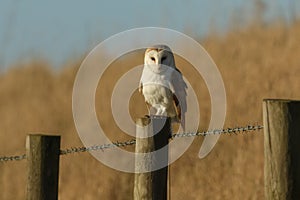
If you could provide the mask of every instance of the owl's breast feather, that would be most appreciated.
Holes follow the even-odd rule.
[[[143,88],[143,94],[145,98],[146,101],[152,105],[157,104],[169,104],[172,97],[172,95],[171,91],[167,88],[161,85],[153,84],[146,84]]]
[[[172,73],[174,70],[175,69],[168,68],[165,72],[161,74],[155,73],[151,70],[150,71],[149,67],[144,67],[143,74],[142,72],[141,83],[144,85],[153,84],[157,84],[162,85],[168,88],[169,88],[171,80],[172,74]]]

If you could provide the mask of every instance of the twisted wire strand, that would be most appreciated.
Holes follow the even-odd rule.
[[[262,125],[247,125],[249,126],[231,128],[221,129],[207,130],[209,131],[190,133],[176,133],[171,135],[170,138],[175,139],[175,138],[192,137],[202,136],[204,137],[208,135],[215,135],[219,134],[230,135],[249,132],[252,131],[260,130],[264,128]],[[95,145],[88,147],[73,147],[60,150],[60,155],[65,155],[69,154],[86,152],[95,151],[100,151],[98,150],[104,151],[104,150],[113,148],[130,146],[135,144],[136,142],[135,138],[130,140],[122,142],[115,142],[107,144]],[[21,154],[23,155],[11,156],[0,156],[0,162],[15,161],[19,161],[25,159],[26,159],[26,154]]]
[[[134,145],[136,141],[135,139],[134,139],[123,142],[114,142],[109,144],[95,145],[88,147],[73,147],[68,149],[60,150],[60,155],[64,155],[74,153],[87,152],[92,151],[96,151],[100,150],[104,151],[106,149],[114,148],[119,147],[123,147],[127,146]]]
[[[263,129],[263,126],[259,125],[253,126],[254,125],[250,125],[243,127],[239,127],[223,129],[218,129],[210,130],[202,132],[188,133],[184,133],[172,134],[172,138],[188,137],[205,136],[209,135],[226,134],[230,135],[235,134],[242,133],[259,130]]]
[[[10,156],[0,156],[0,162],[14,161],[18,161],[22,160],[26,158],[26,154],[22,154],[24,155]]]

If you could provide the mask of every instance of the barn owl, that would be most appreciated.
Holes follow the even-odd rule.
[[[166,116],[171,117],[172,121],[180,122],[183,129],[185,125],[185,114],[187,109],[186,100],[186,92],[187,86],[183,79],[181,72],[176,68],[173,54],[171,50],[168,46],[164,45],[157,45],[149,48],[145,51],[144,62],[144,66],[139,86],[139,90],[143,95],[149,111],[150,115],[155,115]]]

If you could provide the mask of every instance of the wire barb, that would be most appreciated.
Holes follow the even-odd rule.
[[[202,136],[204,137],[208,135],[212,135],[225,134],[229,135],[241,133],[244,133],[263,129],[264,127],[260,125],[252,126],[254,125],[247,125],[249,126],[231,128],[223,129],[218,129],[210,130],[202,132],[188,133],[176,133],[171,135],[170,138],[175,139],[173,138],[192,137]],[[105,151],[103,150],[119,147],[124,147],[134,145],[136,142],[135,138],[130,140],[122,142],[114,142],[107,144],[98,145],[94,145],[89,147],[73,147],[65,149],[60,150],[60,155],[65,155],[74,153],[78,153],[94,151],[100,151],[98,150]],[[0,156],[0,162],[15,161],[26,159],[26,154],[22,154],[24,155],[12,156]]]

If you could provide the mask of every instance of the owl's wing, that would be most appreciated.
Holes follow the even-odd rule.
[[[187,106],[186,99],[187,94],[186,89],[187,91],[187,86],[180,71],[176,68],[175,68],[172,74],[171,83],[171,89],[173,93],[173,98],[176,110],[181,123],[183,130],[185,129],[185,114],[187,110]]]

